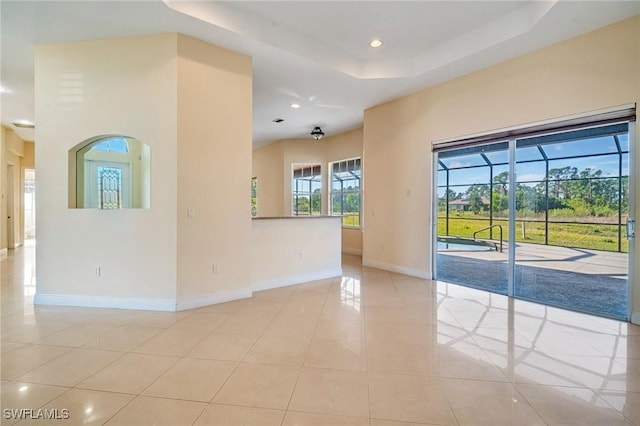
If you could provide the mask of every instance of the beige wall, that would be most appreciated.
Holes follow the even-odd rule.
[[[284,142],[278,142],[253,150],[252,155],[252,176],[257,178],[257,216],[267,217],[284,216],[284,167],[283,163],[284,159]]]
[[[253,232],[253,243],[251,247],[251,259],[252,289],[258,291],[298,283],[311,281],[339,276],[342,274],[340,249],[340,236],[341,222],[340,218],[319,218],[298,217],[279,219],[255,219],[252,224]]]
[[[34,142],[24,141],[24,147],[23,168],[35,168],[35,146]]]
[[[38,186],[37,213],[37,303],[54,303],[96,305],[113,303],[117,306],[159,309],[175,306],[176,293],[177,219],[176,203],[177,191],[177,34],[151,36],[35,46],[35,62],[36,158],[47,160],[38,162],[37,172]],[[152,167],[152,209],[105,210],[95,209],[68,209],[68,150],[84,140],[103,134],[123,134],[137,138],[151,147]],[[101,267],[101,277],[96,276],[96,267]]]
[[[178,41],[178,194],[177,205],[178,227],[178,302],[191,306],[196,298],[210,296],[217,300],[215,295],[227,294],[230,298],[237,293],[250,291],[251,214],[250,197],[252,123],[252,66],[250,58],[180,34]],[[220,272],[213,274],[213,264],[219,265]],[[193,210],[193,220],[187,217],[187,209]]]
[[[431,211],[432,169],[431,143],[438,140],[586,112],[640,101],[640,16],[535,52],[368,110],[364,114],[364,172],[365,177],[363,261],[367,264],[420,276],[430,276]],[[640,287],[636,281],[635,312],[640,311]],[[640,263],[640,250],[636,250],[636,264]],[[640,199],[636,197],[636,209],[640,211]],[[640,182],[636,172],[636,182]]]
[[[311,138],[284,140],[253,150],[253,176],[258,177],[258,216],[262,217],[277,216],[287,216],[292,214],[291,186],[291,177],[292,165],[296,163],[320,163],[322,167],[322,211],[325,215],[328,211],[328,166],[331,162],[348,159],[362,157],[362,147],[363,129],[357,129],[334,136],[324,138],[320,141],[316,141]],[[362,252],[362,229],[342,228],[342,250],[358,254]]]

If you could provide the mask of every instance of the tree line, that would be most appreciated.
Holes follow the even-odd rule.
[[[619,206],[619,195],[622,195],[621,210],[626,213],[628,206],[628,177],[608,177],[602,170],[587,168],[579,170],[575,167],[566,167],[549,169],[548,175],[541,181],[521,183],[516,183],[516,208],[520,216],[535,216],[548,211],[551,216],[610,216],[617,215]],[[508,207],[508,172],[504,172],[492,177],[493,188],[488,184],[474,184],[468,187],[466,191],[457,193],[449,188],[449,202],[456,200],[468,200],[468,209],[476,214],[489,211],[487,200],[491,200],[491,209],[495,215],[506,214]],[[446,195],[439,199],[439,209],[445,210]]]
[[[341,193],[332,193],[332,210],[334,213],[345,212],[360,212],[360,197],[359,188],[351,186],[349,186]],[[300,212],[309,212],[307,211],[319,212],[321,204],[321,193],[320,189],[316,189],[309,195],[298,195],[294,197],[294,210]]]

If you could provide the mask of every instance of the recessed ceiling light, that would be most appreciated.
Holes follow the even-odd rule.
[[[374,39],[369,42],[369,46],[373,48],[378,48],[382,46],[383,45],[383,41],[379,39]]]
[[[292,103],[291,105],[290,103],[290,107],[294,109],[300,108],[300,104],[296,103]]]

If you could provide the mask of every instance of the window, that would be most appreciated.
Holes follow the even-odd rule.
[[[258,216],[257,215],[258,211],[257,210],[257,177],[252,177],[251,182],[251,213],[252,217]]]
[[[91,149],[94,150],[112,152],[128,153],[129,151],[128,145],[125,138],[120,136],[115,136],[117,137],[113,137],[102,139],[97,143],[93,145]]]
[[[105,209],[118,209],[122,207],[122,169],[115,167],[105,167],[97,166],[97,174],[98,208]]]
[[[76,208],[118,209],[139,208],[150,208],[150,147],[135,138],[119,135],[106,135],[93,137],[82,142],[69,150],[69,208]]]
[[[321,212],[321,189],[322,185],[321,164],[294,164],[292,175],[292,209],[293,215],[319,215]]]
[[[342,215],[342,223],[344,227],[360,227],[361,205],[361,158],[353,159],[335,162],[331,164],[331,189],[330,200],[331,210],[330,215]]]

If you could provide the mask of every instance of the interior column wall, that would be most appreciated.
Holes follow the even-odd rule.
[[[251,249],[251,206],[250,201],[252,130],[252,58],[179,34],[178,43],[178,174],[177,223],[178,309],[181,309],[250,296],[251,269],[248,265]]]
[[[37,256],[37,286],[36,303],[110,306],[168,310],[175,310],[176,288],[177,97],[177,34],[159,35],[35,46],[35,84],[36,158],[47,159],[37,163],[38,195],[36,215],[38,233]],[[108,134],[119,134],[137,138],[151,147],[151,208],[109,210],[68,208],[69,149],[90,138]]]

